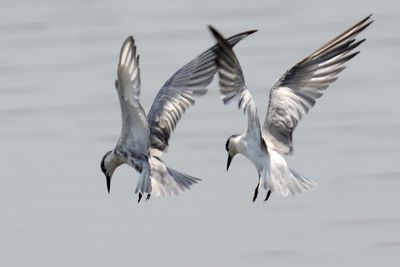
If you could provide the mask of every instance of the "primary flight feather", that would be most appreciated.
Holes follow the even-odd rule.
[[[247,132],[230,136],[226,143],[226,149],[228,153],[227,171],[234,156],[239,152],[251,160],[257,169],[259,176],[258,182],[253,195],[253,202],[257,197],[260,186],[267,191],[265,201],[269,198],[272,192],[276,192],[284,196],[291,195],[312,189],[316,183],[302,176],[295,171],[288,167],[284,155],[291,153],[293,149],[292,138],[294,130],[303,116],[313,107],[316,101],[330,85],[337,79],[337,75],[345,69],[345,64],[360,52],[355,50],[366,39],[356,40],[357,35],[373,22],[370,15],[365,18],[296,64],[288,70],[274,83],[270,92],[267,114],[263,126],[261,127],[256,107],[250,92],[247,88],[240,64],[230,45],[218,31],[210,25],[209,29],[219,44],[216,61],[218,69],[220,93],[225,105],[237,99],[239,108],[244,110],[248,117]]]
[[[158,196],[163,195],[176,195],[180,192],[188,189],[200,179],[191,176],[177,171],[167,166],[160,158],[161,154],[167,150],[169,138],[176,125],[186,110],[195,103],[195,98],[203,95],[207,92],[206,88],[212,80],[217,70],[215,63],[217,44],[207,50],[178,70],[164,85],[158,92],[147,116],[139,101],[141,90],[139,59],[134,39],[131,35],[124,42],[121,48],[117,70],[117,79],[115,83],[122,113],[122,127],[121,134],[114,149],[106,153],[101,160],[101,169],[106,177],[108,193],[110,192],[111,178],[116,168],[122,164],[128,164],[141,174],[135,190],[138,195],[139,202],[144,194],[148,194],[146,200],[152,195]],[[248,31],[229,37],[227,41],[232,47],[254,31]]]

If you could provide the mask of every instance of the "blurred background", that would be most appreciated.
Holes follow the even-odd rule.
[[[398,1],[225,1],[48,1],[4,1],[0,1],[0,134],[1,138],[0,237],[0,266],[294,266],[397,266],[400,252],[400,223],[399,204],[400,168],[398,161],[400,150],[399,62],[400,54],[400,6]],[[248,122],[235,105],[223,106],[214,80],[208,94],[186,113],[173,134],[169,153],[162,157],[169,166],[204,180],[178,197],[157,199],[138,205],[134,190],[139,175],[131,168],[123,165],[114,173],[111,194],[107,195],[105,179],[100,170],[100,158],[115,145],[121,128],[119,105],[114,87],[117,61],[121,44],[128,35],[134,35],[141,58],[142,90],[141,101],[147,112],[158,90],[175,71],[214,43],[206,27],[210,23],[227,36],[253,28],[260,30],[239,43],[235,50],[242,65],[246,80],[258,106],[261,122],[265,116],[270,86],[286,69],[370,13],[374,13],[375,23],[360,35],[368,40],[360,47],[361,53],[349,63],[347,68],[300,124],[294,135],[295,154],[287,159],[292,168],[318,183],[316,190],[288,198],[273,194],[267,203],[263,203],[264,192],[256,203],[251,202],[257,179],[255,168],[242,156],[237,156],[227,174],[225,142],[230,134],[242,132]]]

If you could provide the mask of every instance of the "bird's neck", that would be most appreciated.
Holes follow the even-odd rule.
[[[250,160],[254,164],[258,171],[259,172],[264,169],[266,162],[268,162],[268,153],[263,147],[260,143],[259,140],[254,140],[254,138],[249,137],[245,135],[242,135],[237,138],[234,143],[235,148],[237,152],[242,154]]]
[[[247,154],[246,153],[246,145],[247,147],[246,140],[241,136],[239,136],[237,137],[231,141],[232,143],[232,148],[235,153]]]

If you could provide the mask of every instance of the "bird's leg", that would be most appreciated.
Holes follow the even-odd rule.
[[[138,204],[141,200],[142,198],[142,194],[140,191],[138,194]]]
[[[258,186],[256,186],[253,198],[253,201],[254,203],[258,195],[258,191],[260,183],[259,181],[257,185]]]
[[[150,198],[151,194],[147,194],[147,196],[145,200],[146,201],[148,201]]]
[[[266,197],[264,201],[265,202],[268,200],[271,194],[271,190],[268,190]]]

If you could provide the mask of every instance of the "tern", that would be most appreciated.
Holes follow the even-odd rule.
[[[283,196],[293,195],[311,189],[316,186],[315,182],[304,177],[289,167],[284,156],[293,153],[292,137],[293,132],[301,119],[322,95],[325,89],[336,80],[339,73],[345,69],[345,63],[357,55],[360,51],[353,51],[366,39],[356,40],[356,36],[373,22],[370,15],[359,22],[296,64],[284,73],[272,86],[269,97],[269,103],[266,118],[262,127],[261,127],[255,103],[250,92],[247,88],[240,64],[230,45],[215,28],[209,26],[210,31],[218,42],[220,48],[217,52],[217,60],[220,92],[225,105],[238,98],[238,108],[243,110],[248,116],[247,130],[243,133],[230,136],[226,142],[226,150],[228,154],[227,172],[234,156],[239,153],[248,158],[256,167],[259,177],[253,196],[253,202],[256,200],[260,186],[266,190],[266,202],[273,191]]]
[[[217,45],[213,46],[185,65],[172,75],[158,92],[147,116],[139,100],[141,89],[139,58],[137,54],[134,38],[130,35],[124,42],[121,48],[117,71],[117,79],[114,84],[118,94],[122,115],[122,126],[121,135],[114,149],[106,153],[101,160],[101,169],[106,178],[108,194],[110,193],[111,179],[116,168],[122,164],[128,164],[141,174],[134,192],[138,194],[138,203],[144,194],[147,194],[146,201],[150,198],[151,194],[158,196],[165,196],[176,195],[180,192],[188,189],[200,179],[184,174],[166,166],[160,158],[161,154],[167,150],[170,137],[179,120],[187,109],[195,103],[195,98],[204,95],[207,91],[206,87],[210,84],[217,70],[215,62]],[[248,31],[233,36],[227,39],[228,45],[233,46],[254,31]]]

